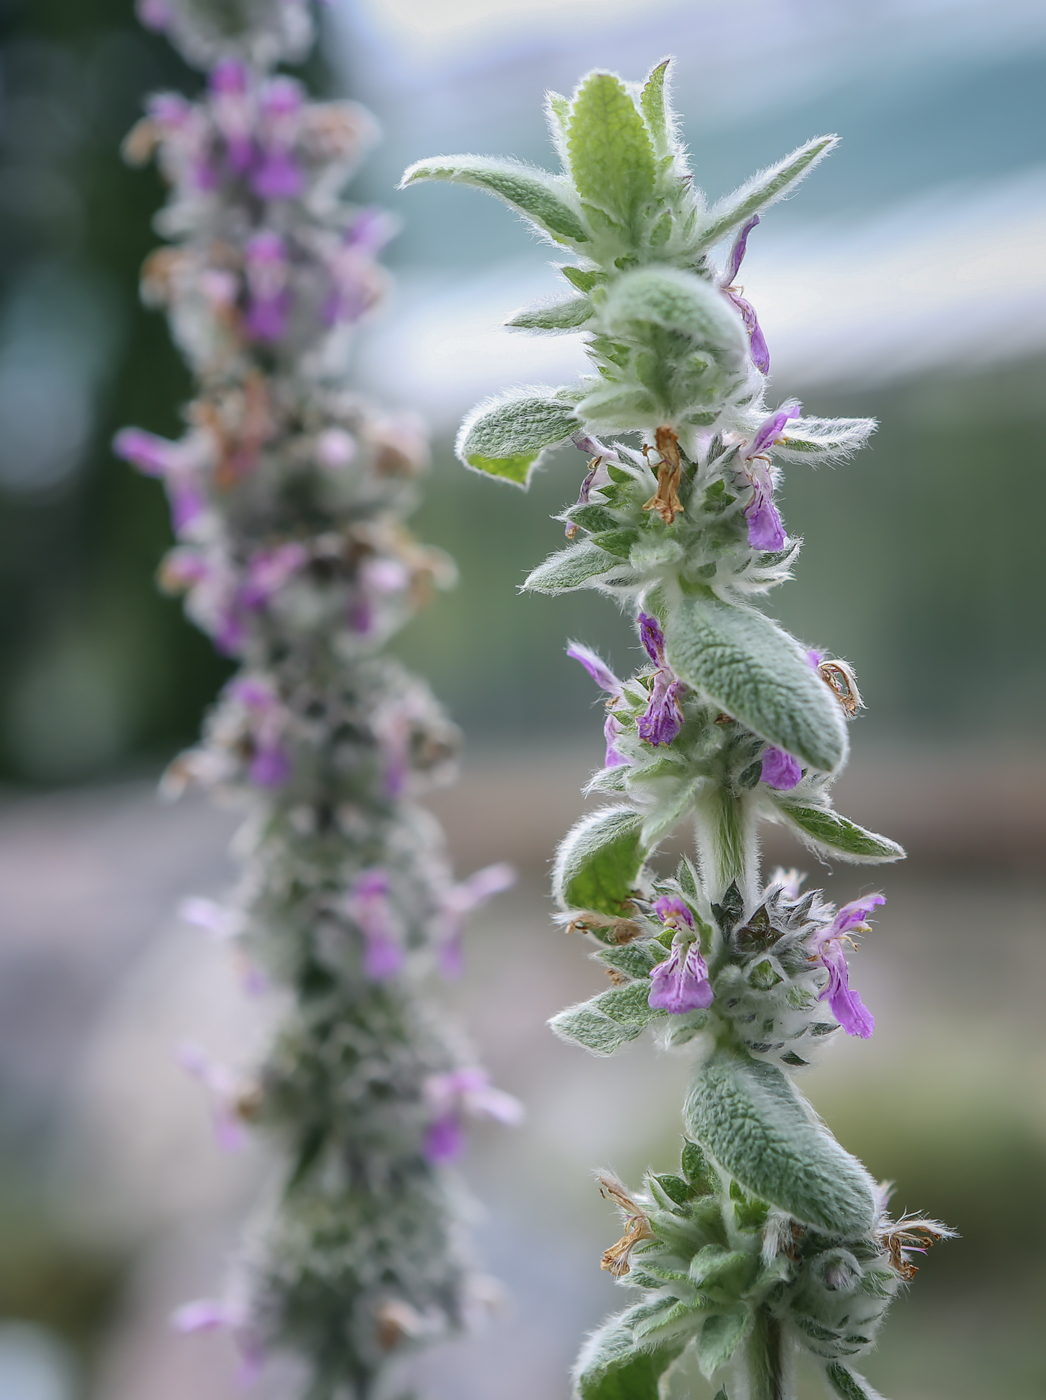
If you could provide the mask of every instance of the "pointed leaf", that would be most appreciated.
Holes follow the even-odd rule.
[[[840,1400],[882,1400],[880,1394],[872,1388],[864,1378],[849,1368],[837,1362],[831,1362],[825,1368],[826,1378]]]
[[[645,979],[627,985],[613,988],[600,994],[590,1003],[602,1013],[623,1024],[645,1026],[651,1021],[668,1014],[649,1006],[650,983]]]
[[[761,612],[724,603],[710,595],[685,599],[669,616],[666,628],[666,653],[670,665],[684,682],[700,691],[763,738],[817,770],[830,773],[843,762],[848,745],[842,711],[828,687],[817,676],[797,642]]]
[[[660,1377],[685,1346],[685,1339],[673,1340],[656,1347],[637,1344],[632,1325],[650,1311],[649,1304],[639,1304],[624,1313],[612,1318],[586,1340],[575,1373],[575,1397],[579,1400],[658,1400]],[[673,1304],[669,1298],[664,1305],[666,1309]]]
[[[801,146],[777,164],[761,172],[733,193],[713,206],[708,214],[709,224],[702,234],[701,242],[704,247],[713,244],[751,216],[785,195],[839,142],[836,135],[817,137]]]
[[[641,115],[621,81],[612,74],[595,72],[583,82],[573,102],[568,137],[571,172],[580,196],[602,208],[609,214],[630,223],[640,204],[653,195],[656,173],[656,162],[650,137]]]
[[[555,594],[565,592],[585,585],[592,579],[606,573],[612,568],[618,565],[619,561],[594,545],[585,542],[555,553],[530,573],[522,586],[524,590]]]
[[[410,166],[403,175],[399,188],[431,180],[470,185],[495,194],[550,234],[556,242],[585,244],[591,240],[579,214],[570,206],[566,183],[547,172],[511,159],[497,159],[468,155],[426,158]]]
[[[905,858],[906,853],[901,846],[887,838],[868,831],[831,810],[798,802],[789,801],[786,795],[773,793],[770,797],[778,811],[797,829],[801,840],[815,849],[826,851],[854,862],[885,863]]]
[[[811,417],[796,419],[775,443],[772,449],[774,456],[786,460],[821,462],[844,459],[863,446],[877,427],[876,419],[824,419]]]
[[[642,1024],[617,1021],[598,1010],[591,1001],[567,1008],[549,1020],[548,1025],[561,1040],[576,1042],[599,1056],[608,1056],[625,1043],[637,1038],[644,1028]]]
[[[832,1233],[854,1236],[869,1234],[879,1213],[874,1183],[863,1167],[816,1122],[784,1074],[772,1064],[742,1057],[720,1047],[703,1066],[687,1099],[684,1115],[687,1130],[742,1187],[801,1221]]]
[[[568,404],[555,396],[556,390],[550,389],[539,395],[532,390],[524,390],[478,405],[464,420],[456,442],[456,455],[467,466],[525,487],[544,450],[568,438],[580,428],[579,422]]]
[[[568,833],[557,853],[553,876],[553,893],[563,908],[589,910],[619,916],[630,899],[645,856],[640,840],[641,816],[630,807],[606,808],[584,818]]]
[[[742,1305],[726,1313],[715,1314],[705,1320],[697,1347],[698,1364],[705,1379],[710,1379],[715,1370],[728,1362],[751,1328],[752,1317],[749,1309]]]
[[[558,303],[522,311],[513,316],[506,324],[512,328],[557,331],[568,331],[576,329],[590,319],[593,313],[588,296],[580,296]]]
[[[670,125],[666,105],[666,75],[671,59],[665,59],[652,70],[642,90],[641,97],[641,107],[654,141],[660,150],[665,151],[669,148]]]

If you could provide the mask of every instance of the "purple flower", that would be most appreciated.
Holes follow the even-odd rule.
[[[287,712],[273,686],[258,678],[248,676],[235,679],[228,685],[228,693],[246,707],[250,713],[250,727],[253,752],[248,768],[248,775],[253,782],[262,787],[271,788],[282,786],[290,776],[291,764],[283,740],[287,719]]]
[[[812,959],[820,961],[829,974],[828,982],[818,1000],[828,1000],[833,1013],[841,1026],[848,1034],[868,1039],[874,1028],[874,1018],[864,1005],[859,995],[849,988],[847,960],[842,948],[842,939],[853,930],[862,928],[873,908],[885,903],[885,897],[877,893],[860,898],[841,907],[828,927],[814,933],[808,941]]]
[[[358,926],[364,938],[364,952],[363,963],[365,975],[373,981],[387,980],[400,972],[405,960],[401,931],[389,901],[389,882],[385,872],[376,868],[364,872],[357,878],[344,905],[346,911]]]
[[[692,912],[682,900],[671,896],[662,896],[655,901],[654,908],[656,913],[666,927],[678,928],[681,920],[689,929],[694,930],[694,920]]]
[[[727,264],[719,282],[721,288],[740,313],[747,333],[753,362],[763,375],[769,374],[770,364],[769,352],[754,309],[741,294],[743,290],[733,287],[746,252],[748,236],[761,219],[754,214],[738,233],[728,255]]]
[[[666,661],[664,634],[657,618],[641,612],[638,617],[641,640],[648,655],[657,667],[647,709],[637,722],[637,728],[640,738],[654,746],[672,743],[682,728],[684,722],[680,698],[687,688],[677,677]]]
[[[304,175],[292,152],[298,133],[300,113],[303,104],[301,86],[292,79],[280,76],[270,81],[263,91],[260,103],[260,140],[262,155],[260,163],[251,175],[251,185],[255,193],[264,199],[293,199],[300,195],[304,185]]]
[[[250,300],[245,322],[246,329],[253,339],[261,341],[277,341],[283,336],[290,307],[290,293],[288,287],[289,266],[286,243],[280,235],[270,230],[262,230],[249,240],[245,249],[245,267]]]
[[[224,1151],[238,1151],[245,1142],[243,1107],[249,1098],[252,1086],[224,1065],[214,1060],[196,1044],[187,1042],[179,1046],[176,1055],[181,1067],[200,1081],[210,1094],[216,1140]]]
[[[377,206],[368,206],[359,211],[346,233],[345,238],[346,245],[367,256],[375,256],[395,234],[398,226],[394,218],[385,210]]]
[[[246,66],[236,60],[230,59],[220,62],[212,71],[209,78],[211,102],[215,123],[224,141],[230,165],[238,173],[244,174],[252,163],[254,156],[252,137],[253,113],[249,93],[249,81]]]
[[[739,456],[745,465],[753,491],[751,499],[744,509],[744,515],[748,525],[748,541],[753,548],[763,551],[776,552],[784,547],[786,537],[780,516],[773,501],[773,482],[765,460],[760,460],[765,450],[779,438],[787,422],[801,413],[801,406],[796,403],[785,404],[760,425],[752,440]]]
[[[142,25],[147,28],[162,32],[169,26],[173,18],[173,13],[169,0],[137,0],[136,9],[136,15]]]
[[[608,712],[604,726],[604,735],[606,746],[604,766],[609,768],[627,763],[628,759],[618,751],[615,745],[621,726],[609,707],[624,696],[622,684],[596,653],[581,644],[572,642],[567,649],[567,656],[580,662],[595,682],[613,698],[608,703]]]
[[[324,322],[329,325],[356,321],[377,301],[384,287],[383,274],[363,246],[354,241],[353,230],[349,229],[340,242],[330,249],[326,258],[327,267],[331,282],[331,290],[323,309]]]
[[[674,943],[668,958],[656,965],[651,973],[652,986],[647,1001],[652,1008],[675,1014],[681,1014],[710,1006],[715,996],[709,980],[708,970],[698,942],[694,941]]]
[[[257,551],[248,562],[245,580],[239,591],[238,601],[245,607],[252,610],[261,609],[309,560],[308,550],[300,542],[288,542],[273,548]]]
[[[464,1145],[464,1117],[487,1118],[513,1127],[522,1121],[524,1110],[519,1101],[510,1095],[491,1087],[488,1074],[480,1068],[466,1068],[430,1076],[425,1085],[425,1097],[432,1116],[423,1139],[423,1153],[433,1164],[449,1161],[460,1155]]]
[[[802,779],[802,770],[797,760],[786,752],[770,744],[763,752],[760,777],[762,782],[775,789],[784,790],[793,789]]]
[[[181,442],[174,442],[136,428],[128,428],[120,431],[113,440],[113,450],[116,455],[131,463],[147,475],[163,478],[171,509],[172,523],[176,535],[184,534],[203,514],[207,507],[207,498],[199,473],[205,456],[202,440],[191,437]]]
[[[260,1338],[250,1325],[247,1307],[241,1302],[212,1299],[200,1299],[183,1304],[171,1316],[171,1326],[183,1335],[226,1328],[232,1333],[240,1353],[240,1365],[236,1374],[237,1383],[243,1387],[249,1387],[258,1379],[265,1361],[265,1353]]]
[[[497,863],[479,870],[465,880],[450,887],[444,894],[441,902],[443,919],[440,937],[439,959],[442,972],[446,978],[456,978],[462,972],[462,936],[467,915],[513,885],[516,879],[516,870],[506,863]]]

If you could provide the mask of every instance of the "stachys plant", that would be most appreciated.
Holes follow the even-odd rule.
[[[874,422],[804,417],[797,402],[766,405],[769,349],[737,277],[760,212],[790,191],[837,143],[832,135],[813,140],[711,206],[691,174],[666,94],[666,61],[640,87],[598,70],[585,78],[571,99],[549,94],[548,117],[563,169],[557,175],[514,161],[463,155],[422,160],[407,170],[404,185],[442,179],[494,192],[572,259],[559,266],[572,295],[515,315],[510,326],[543,332],[583,331],[595,373],[570,386],[519,389],[482,404],[465,419],[456,448],[466,466],[523,487],[550,447],[570,442],[589,459],[577,499],[563,513],[569,543],[529,574],[527,589],[553,594],[589,587],[605,592],[633,616],[646,661],[636,675],[621,680],[592,650],[574,643],[568,650],[606,695],[606,760],[589,787],[613,800],[571,830],[558,852],[553,885],[564,923],[588,937],[615,985],[552,1019],[556,1034],[606,1056],[651,1025],[667,1047],[689,1047],[694,1074],[683,1112],[686,1139],[678,1174],[650,1173],[642,1196],[603,1175],[603,1190],[620,1205],[627,1226],[602,1265],[642,1296],[587,1340],[575,1373],[582,1400],[646,1400],[694,1393],[695,1369],[723,1384],[716,1400],[791,1400],[796,1350],[811,1352],[841,1400],[872,1400],[875,1394],[851,1363],[871,1346],[889,1302],[914,1271],[909,1254],[952,1232],[933,1220],[888,1217],[884,1192],[814,1115],[792,1080],[839,1031],[867,1038],[874,1020],[850,984],[846,951],[884,897],[873,893],[836,908],[792,871],[760,876],[757,833],[761,819],[785,824],[816,853],[869,864],[902,858],[900,847],[835,813],[828,790],[847,758],[847,726],[862,704],[848,663],[798,642],[756,605],[789,575],[801,542],[786,533],[774,497],[782,463],[841,460],[865,442]],[[697,857],[666,876],[650,865],[659,843],[686,817],[695,824]]]

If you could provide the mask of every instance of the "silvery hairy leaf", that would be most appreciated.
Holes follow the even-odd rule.
[[[632,896],[645,854],[640,838],[641,818],[632,808],[621,806],[603,809],[582,819],[567,835],[558,850],[553,873],[553,894],[563,908],[594,911],[618,917]]]
[[[605,574],[620,563],[617,559],[592,543],[584,542],[556,552],[529,574],[523,585],[523,590],[557,594],[584,586],[592,579]]]
[[[800,1221],[831,1233],[858,1236],[869,1233],[878,1217],[879,1207],[874,1183],[864,1168],[813,1120],[789,1080],[773,1065],[743,1057],[727,1049],[718,1048],[702,1068],[687,1098],[684,1119],[688,1131],[733,1178],[761,1199],[784,1210]]]
[[[623,1313],[613,1317],[588,1339],[582,1351],[575,1374],[576,1400],[658,1400],[660,1376],[683,1349],[686,1339],[677,1337],[658,1345],[649,1337],[644,1345],[636,1337],[634,1327],[651,1316],[651,1303],[639,1303]],[[668,1313],[675,1305],[675,1299],[667,1298],[654,1307],[656,1312]]]
[[[740,1304],[726,1312],[715,1314],[707,1318],[703,1325],[697,1347],[698,1364],[703,1375],[709,1379],[716,1370],[729,1361],[752,1327],[752,1315],[749,1308]]]
[[[568,147],[571,173],[581,199],[600,208],[613,219],[620,220],[626,228],[632,223],[642,203],[653,195],[656,176],[656,163],[651,138],[641,115],[623,83],[613,74],[594,72],[584,81],[573,100],[568,129]]]
[[[709,281],[692,273],[661,265],[638,269],[623,275],[611,287],[600,313],[600,322],[610,334],[642,339],[651,327],[676,332],[686,337],[698,348],[709,352],[731,370],[739,370],[744,367],[748,350],[743,324],[726,297]]]
[[[832,693],[812,668],[798,643],[767,617],[755,610],[724,603],[710,594],[706,597],[685,598],[669,615],[666,627],[666,654],[670,665],[681,680],[704,694],[761,737],[820,772],[830,772],[842,765],[848,747],[843,713]]]
[[[831,1363],[825,1367],[825,1375],[834,1392],[842,1400],[883,1400],[880,1394],[870,1386],[864,1378],[849,1368],[839,1363]]]
[[[594,310],[587,296],[578,296],[562,302],[521,311],[516,314],[506,323],[510,328],[562,332],[575,330],[583,326],[592,316]]]
[[[590,242],[590,236],[574,206],[575,200],[567,181],[540,169],[515,160],[488,158],[464,154],[429,158],[416,162],[405,171],[399,188],[429,180],[471,185],[497,195],[545,232],[555,241],[569,245],[581,245]]]
[[[708,222],[701,239],[703,246],[711,246],[751,217],[788,193],[838,142],[838,136],[826,135],[806,142],[781,161],[756,175],[734,192],[713,206],[708,212]]]
[[[792,422],[775,442],[772,449],[774,457],[787,461],[806,461],[816,463],[844,459],[862,447],[877,428],[875,419],[824,419],[812,417],[800,417]]]
[[[465,419],[459,432],[455,447],[459,460],[474,470],[498,477],[525,487],[544,450],[565,440],[579,430],[579,423],[569,404],[557,397],[555,389],[540,390],[521,390],[478,405]]]
[[[887,838],[868,831],[829,809],[789,800],[787,793],[775,793],[770,796],[773,805],[804,843],[816,850],[838,856],[855,863],[885,863],[905,858],[905,852],[901,846]]]

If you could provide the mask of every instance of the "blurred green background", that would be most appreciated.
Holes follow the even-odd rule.
[[[611,1225],[583,1174],[610,1157],[622,1173],[671,1164],[679,1067],[638,1049],[619,1073],[548,1042],[541,1019],[594,985],[581,957],[542,925],[543,867],[598,748],[591,685],[562,649],[576,635],[627,667],[634,641],[605,599],[516,597],[524,572],[562,539],[553,515],[575,494],[581,459],[561,451],[526,496],[462,472],[449,451],[455,420],[478,394],[543,373],[530,340],[499,382],[469,324],[487,334],[531,290],[553,292],[548,256],[503,210],[464,191],[392,192],[404,163],[438,150],[473,149],[547,160],[538,99],[597,62],[636,76],[668,50],[678,53],[678,93],[700,178],[715,196],[818,130],[840,130],[844,146],[759,232],[748,283],[780,367],[774,394],[801,393],[807,412],[878,417],[872,447],[837,470],[793,468],[783,494],[787,523],[808,538],[795,579],[771,604],[788,627],[854,662],[870,709],[855,736],[852,815],[876,820],[910,844],[910,865],[886,879],[892,910],[862,953],[881,1026],[872,1049],[850,1046],[810,1082],[815,1099],[846,1143],[898,1183],[898,1203],[953,1220],[964,1239],[930,1258],[868,1371],[895,1400],[963,1400],[989,1393],[1025,1400],[1046,1394],[1040,1338],[1046,1128],[1041,1027],[1045,651],[1042,644],[1046,315],[1046,16],[1020,0],[898,0],[872,7],[777,0],[657,4],[472,0],[338,0],[314,80],[367,101],[388,133],[359,180],[358,198],[393,205],[406,223],[389,256],[401,283],[385,324],[361,338],[358,373],[393,405],[418,406],[434,426],[434,468],[414,528],[457,558],[462,580],[396,643],[464,726],[473,758],[458,798],[443,810],[461,866],[511,855],[525,871],[523,894],[478,933],[465,1010],[502,1083],[530,1100],[534,1126],[515,1142],[481,1144],[470,1173],[493,1210],[483,1248],[520,1300],[489,1341],[431,1365],[436,1395],[484,1396],[483,1357],[517,1354],[519,1394],[555,1394],[577,1333],[614,1302],[588,1257]],[[169,535],[160,488],[111,458],[111,434],[128,422],[174,436],[189,383],[160,317],[140,307],[135,283],[163,190],[153,171],[127,171],[117,150],[148,89],[199,85],[163,42],[137,29],[126,0],[0,0],[0,830],[0,1121],[0,1398],[7,1400],[225,1395],[206,1364],[189,1379],[161,1337],[169,1287],[207,1288],[213,1276],[186,1241],[196,1215],[211,1222],[210,1259],[241,1198],[226,1185],[173,1220],[169,1180],[156,1166],[153,1197],[135,1213],[107,1215],[71,1129],[86,1063],[96,1107],[144,1042],[128,1005],[165,959],[197,956],[165,923],[179,893],[222,888],[229,822],[192,807],[181,817],[152,808],[147,785],[166,757],[191,738],[226,669],[152,580]],[[114,1180],[136,1160],[128,1120],[155,1107],[145,1068],[109,1141]],[[211,995],[182,973],[172,1032]],[[799,257],[805,282],[789,290],[774,243]],[[521,999],[515,1022],[492,1010],[492,986]],[[441,313],[461,339],[438,354]],[[181,1160],[179,1171],[206,1175],[206,1154]],[[841,898],[869,883],[839,874]],[[854,315],[851,340],[831,329]]]

